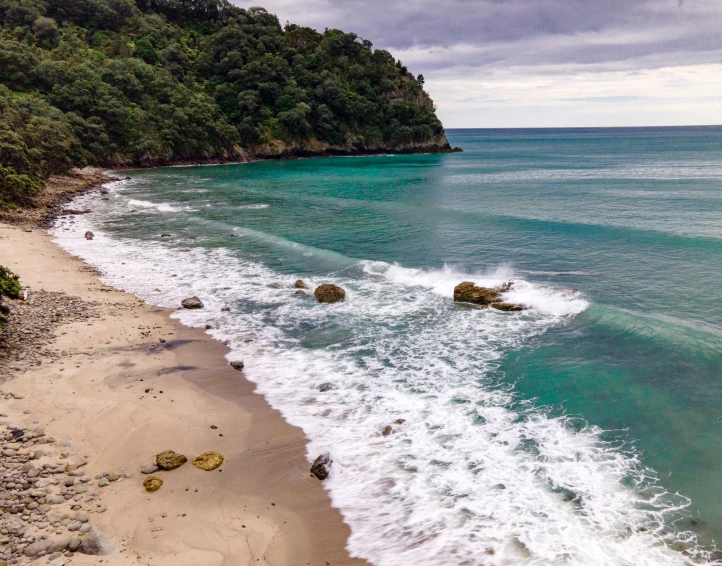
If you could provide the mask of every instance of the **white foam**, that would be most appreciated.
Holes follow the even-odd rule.
[[[199,295],[207,309],[178,312],[174,315],[190,326],[214,325],[213,335],[228,342],[232,358],[246,361],[246,375],[289,422],[301,427],[309,437],[308,460],[328,450],[334,459],[331,476],[323,483],[351,528],[349,550],[378,566],[496,565],[649,566],[693,564],[694,558],[673,550],[666,542],[688,541],[694,555],[694,538],[689,533],[674,533],[669,521],[687,500],[665,492],[632,452],[604,442],[600,429],[550,415],[519,399],[495,371],[502,356],[586,308],[587,302],[577,294],[543,287],[518,279],[506,298],[531,305],[533,309],[519,314],[460,308],[449,299],[457,282],[470,279],[481,285],[495,285],[515,276],[507,266],[488,274],[470,274],[448,267],[438,270],[420,270],[378,262],[362,262],[362,273],[303,278],[312,286],[328,281],[347,289],[347,301],[327,306],[270,284],[294,281],[260,264],[238,258],[228,250],[195,248],[179,258],[167,242],[111,237],[103,229],[103,208],[98,206],[66,232],[59,227],[52,231],[60,245],[102,270],[104,281],[163,306],[176,307],[184,296]],[[380,430],[397,419],[406,419],[390,436],[381,436]],[[279,243],[303,256],[308,247]],[[321,394],[316,386],[330,382],[335,388]],[[96,238],[87,242],[82,235],[91,228]],[[229,314],[218,312],[225,305],[236,305]]]
[[[135,199],[130,199],[127,203],[128,208],[134,208],[153,209],[159,212],[170,212],[193,211],[193,207],[175,205],[167,202],[155,203],[150,201]]]
[[[255,210],[268,208],[271,206],[268,204],[250,204],[248,205],[242,205],[237,207],[238,209],[242,209]]]
[[[363,267],[365,272],[371,275],[380,275],[399,284],[412,287],[417,286],[425,288],[446,297],[453,297],[453,289],[460,281],[472,281],[479,286],[495,287],[509,281],[513,282],[513,288],[502,296],[505,301],[523,304],[539,312],[552,315],[563,316],[578,314],[588,308],[588,302],[575,290],[566,290],[536,285],[516,278],[513,270],[509,265],[502,266],[489,273],[466,273],[446,265],[441,270],[425,270],[406,268],[399,265],[382,262],[363,261]]]

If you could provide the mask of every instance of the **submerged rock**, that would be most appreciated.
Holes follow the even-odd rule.
[[[320,480],[324,480],[328,477],[332,463],[332,460],[329,453],[325,453],[317,457],[312,466],[310,471],[314,476]]]
[[[193,459],[192,464],[199,469],[206,471],[210,471],[217,468],[222,464],[224,459],[222,455],[215,451],[208,451]]]
[[[184,299],[181,302],[182,307],[188,309],[199,309],[204,307],[204,306],[200,299],[196,296]]]
[[[294,284],[293,287],[299,289],[309,289],[308,285],[302,280],[298,279]]]
[[[156,455],[156,465],[162,470],[172,470],[177,468],[187,462],[187,459],[184,455],[176,453],[171,450],[167,450]]]
[[[464,302],[476,304],[486,307],[490,306],[499,310],[506,311],[515,311],[526,310],[524,305],[508,303],[504,302],[502,297],[503,293],[508,292],[513,286],[513,282],[509,281],[498,287],[493,288],[477,286],[472,282],[467,282],[459,283],[454,289],[454,301],[459,302]]]
[[[317,300],[322,303],[334,303],[343,300],[345,297],[345,290],[338,286],[331,284],[322,284],[314,290],[314,295]]]
[[[318,391],[322,392],[326,392],[337,388],[332,383],[326,382],[321,384],[317,387]]]
[[[161,487],[163,483],[162,479],[156,476],[150,476],[143,481],[143,486],[147,492],[153,492],[157,491]]]
[[[508,312],[516,312],[525,310],[526,308],[524,305],[511,303],[492,303],[490,306],[495,309]]]
[[[94,236],[93,232],[89,231],[86,231],[84,235],[85,239],[88,240],[93,240]]]

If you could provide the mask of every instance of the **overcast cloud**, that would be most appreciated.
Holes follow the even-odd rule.
[[[268,0],[260,5],[277,14],[282,23],[288,21],[320,29],[334,27],[355,33],[397,56],[415,73],[424,73],[428,89],[446,127],[498,127],[722,124],[722,0],[419,0],[414,2],[393,0]],[[244,7],[259,3],[234,1]]]

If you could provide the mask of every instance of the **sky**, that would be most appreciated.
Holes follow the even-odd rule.
[[[371,41],[375,47],[388,50],[415,74],[424,74],[427,89],[437,106],[437,113],[447,128],[480,127],[582,127],[722,124],[722,0],[269,0],[253,2],[231,1],[240,6],[260,5],[277,15],[283,25],[286,21],[319,29],[338,28]]]

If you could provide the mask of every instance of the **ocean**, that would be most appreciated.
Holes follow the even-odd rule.
[[[206,308],[175,313],[186,325],[214,327],[208,332],[231,346],[230,359],[243,359],[246,375],[271,404],[309,436],[308,461],[327,451],[333,459],[332,475],[323,483],[351,529],[349,551],[377,566],[506,565],[658,566],[708,563],[722,558],[714,549],[722,533],[722,127],[498,130],[448,130],[449,141],[465,153],[333,158],[129,171],[130,179],[107,184],[108,194],[80,196],[71,206],[92,208],[91,214],[58,220],[52,231],[61,246],[101,270],[103,280],[157,305],[176,308],[183,297],[199,295]],[[513,279],[507,299],[530,307],[522,313],[506,313],[452,302],[453,287],[464,280],[494,286]],[[331,282],[347,290],[344,302],[325,306],[291,288],[298,277],[311,286]]]

